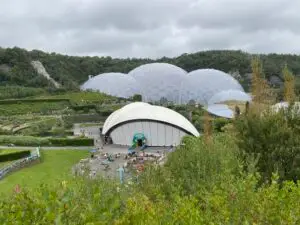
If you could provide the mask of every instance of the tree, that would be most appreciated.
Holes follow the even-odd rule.
[[[274,94],[270,88],[267,82],[264,78],[265,78],[263,70],[263,66],[262,63],[259,58],[258,59],[257,57],[252,60],[251,64],[252,72],[252,84],[251,88],[253,99],[253,106],[255,106],[251,108],[258,110],[256,111],[261,112],[266,105],[269,105],[273,103],[274,99]]]
[[[159,102],[160,105],[164,105],[168,104],[168,99],[166,97],[162,97]]]
[[[293,75],[289,70],[286,64],[285,66],[282,73],[283,73],[284,81],[284,100],[289,103],[292,104],[294,102],[296,97],[295,92],[295,80]]]
[[[138,94],[135,94],[132,98],[132,99],[134,102],[138,102],[142,101],[142,95]]]
[[[266,113],[262,116],[261,114],[249,113],[247,115],[243,115],[234,120],[234,125],[235,129],[234,136],[242,156],[245,160],[249,157],[253,157],[257,159],[257,164],[258,170],[261,174],[264,181],[271,181],[272,173],[279,172],[280,180],[297,180],[300,176],[300,162],[299,164],[300,150],[299,146],[300,144],[300,116],[294,114],[292,110],[288,110],[286,111],[281,111],[277,113],[270,112]]]
[[[205,142],[206,144],[210,144],[210,143],[212,136],[212,121],[210,116],[208,112],[208,111],[205,110],[204,115],[204,128],[203,126],[204,132],[204,136]]]

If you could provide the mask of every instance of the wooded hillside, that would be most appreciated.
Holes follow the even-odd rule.
[[[165,62],[174,64],[188,71],[190,71],[201,68],[212,68],[221,70],[225,72],[229,72],[239,77],[240,81],[243,83],[247,82],[247,74],[251,72],[250,61],[254,55],[239,51],[208,51],[189,54],[184,54],[178,57],[172,58],[168,58],[164,57],[157,60],[132,58],[122,59],[107,57],[88,57],[68,56],[55,53],[47,53],[37,50],[29,51],[17,47],[5,49],[0,48],[0,85],[18,85],[32,87],[48,87],[53,85],[45,78],[37,73],[30,63],[35,60],[40,61],[53,79],[62,85],[67,89],[73,89],[88,79],[88,75],[95,75],[105,72],[122,72],[126,73],[137,66],[147,63],[154,62]],[[296,75],[300,75],[300,56],[296,55],[271,54],[267,55],[259,55],[263,63],[266,77],[272,80],[278,81],[278,77],[282,77],[281,72],[284,65],[287,64],[290,70]]]

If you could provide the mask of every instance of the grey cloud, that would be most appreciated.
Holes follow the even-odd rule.
[[[291,29],[296,32],[299,32],[300,20],[300,14],[297,12],[300,7],[300,1],[289,1],[288,3],[284,0],[263,0],[265,1],[257,0],[248,1],[232,0],[202,0],[186,11],[178,21],[178,25],[183,27],[196,26],[203,28],[237,28],[245,32],[252,32],[261,30],[280,29]]]
[[[298,11],[300,4],[299,0],[288,1],[282,0],[153,0],[146,1],[137,0],[12,0],[0,2],[0,46],[7,47],[18,46],[30,49],[37,48],[43,50],[79,55],[110,55],[114,57],[149,57],[174,56],[189,52],[212,49],[240,49],[252,52],[287,52],[300,53],[300,15]]]

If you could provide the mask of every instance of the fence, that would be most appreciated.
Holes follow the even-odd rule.
[[[0,180],[2,179],[8,174],[20,169],[27,166],[40,159],[40,149],[38,146],[35,151],[32,151],[30,156],[16,161],[8,165],[3,168],[0,169]]]

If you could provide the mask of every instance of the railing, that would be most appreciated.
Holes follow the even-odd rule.
[[[35,151],[31,152],[31,155],[28,157],[21,159],[18,160],[0,169],[0,180],[2,179],[8,174],[22,168],[27,166],[36,161],[40,159],[40,149],[38,146]]]

